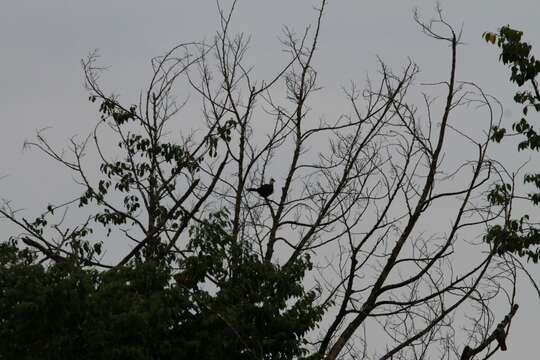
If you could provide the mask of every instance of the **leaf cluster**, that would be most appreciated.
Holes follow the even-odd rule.
[[[303,258],[285,268],[263,261],[245,244],[236,244],[226,231],[228,221],[226,212],[218,212],[191,230],[192,238],[189,248],[193,255],[181,260],[181,273],[172,261],[145,261],[139,257],[119,268],[103,272],[92,269],[85,269],[68,262],[42,264],[27,250],[22,250],[13,242],[0,243],[0,340],[1,358],[33,359],[38,355],[44,359],[258,359],[290,359],[305,354],[305,335],[321,319],[323,308],[315,304],[318,291],[305,291],[302,281],[311,264],[308,258]]]
[[[540,93],[538,86],[537,78],[540,71],[540,60],[531,54],[532,46],[523,40],[523,32],[515,29],[508,25],[500,28],[498,33],[486,32],[483,36],[487,42],[494,44],[501,49],[499,60],[510,68],[510,82],[514,83],[520,88],[529,85],[527,89],[515,92],[514,102],[522,105],[522,117],[512,125],[513,134],[520,135],[524,138],[517,144],[517,150],[521,151],[529,149],[535,151],[540,150],[540,137],[533,125],[527,118],[530,108],[540,113]],[[486,241],[494,244],[498,253],[512,252],[537,262],[540,256],[540,244],[539,229],[529,225],[529,214],[518,220],[506,218],[504,226],[497,225],[490,228],[485,237]],[[511,184],[497,184],[488,195],[488,199],[492,204],[506,206],[509,210],[514,196]],[[533,205],[538,205],[540,201],[540,173],[525,174],[524,184],[533,184],[537,190],[528,194],[528,198]],[[491,139],[496,142],[500,142],[508,133],[507,128],[494,126]]]

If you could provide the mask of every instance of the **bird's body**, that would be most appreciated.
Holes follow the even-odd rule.
[[[495,331],[495,336],[498,343],[502,352],[507,350],[506,339],[506,334],[503,326],[498,326]]]
[[[271,178],[269,183],[261,185],[260,187],[256,188],[248,188],[247,190],[252,192],[256,192],[262,197],[266,198],[272,194],[274,190],[274,185],[275,179]]]

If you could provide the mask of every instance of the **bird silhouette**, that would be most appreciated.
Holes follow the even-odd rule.
[[[500,347],[501,351],[505,351],[507,350],[506,339],[506,334],[503,327],[502,326],[498,326],[495,332],[496,339]]]
[[[256,192],[262,197],[266,198],[272,194],[274,190],[274,185],[275,179],[271,178],[269,183],[261,185],[260,187],[256,188],[248,188],[247,190],[251,192]]]

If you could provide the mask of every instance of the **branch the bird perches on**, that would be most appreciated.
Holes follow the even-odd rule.
[[[507,334],[505,328],[510,322],[512,318],[515,314],[519,307],[518,304],[514,304],[511,310],[497,326],[493,333],[488,337],[476,348],[472,348],[467,345],[464,348],[460,360],[468,360],[486,348],[491,342],[496,340],[502,352],[507,350],[506,342],[506,338]]]

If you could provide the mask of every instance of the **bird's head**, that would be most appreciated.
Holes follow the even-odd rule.
[[[274,178],[271,178],[270,181],[271,184],[274,184],[275,180]]]

